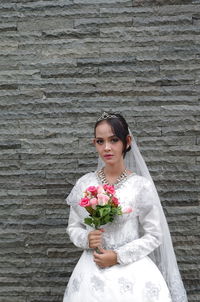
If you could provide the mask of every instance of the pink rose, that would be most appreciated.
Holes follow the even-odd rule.
[[[85,207],[90,206],[90,199],[86,197],[82,198],[79,204],[80,206]]]
[[[97,195],[98,200],[98,204],[103,206],[104,205],[108,203],[109,197],[106,195],[101,193]]]
[[[97,192],[98,194],[105,193],[105,191],[102,185],[99,185],[97,188]]]
[[[91,205],[93,209],[96,209],[96,204],[97,206],[98,202],[97,198],[92,198],[90,201],[90,205]]]
[[[112,199],[113,204],[117,206],[118,205],[121,203],[119,202],[118,198],[113,196]]]
[[[85,190],[88,192],[89,192],[94,195],[95,194],[97,193],[97,188],[94,186],[90,186]]]
[[[128,214],[132,212],[133,211],[131,207],[128,207],[123,209],[123,214]]]
[[[115,190],[114,186],[108,185],[104,185],[103,187],[105,191],[113,195],[115,194]]]

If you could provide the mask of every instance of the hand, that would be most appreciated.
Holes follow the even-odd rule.
[[[101,247],[102,243],[102,232],[104,232],[104,229],[98,229],[100,230],[95,230],[90,232],[88,235],[89,247],[91,248],[95,248],[93,249]]]
[[[94,252],[94,262],[99,266],[102,268],[109,267],[114,265],[117,264],[117,255],[114,251],[110,250],[106,250],[100,247],[99,250],[102,253],[100,254],[96,253],[98,252]]]

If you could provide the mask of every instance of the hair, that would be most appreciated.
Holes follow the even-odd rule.
[[[108,115],[116,116],[116,118],[114,117],[110,117],[106,119],[101,120],[96,122],[94,128],[94,136],[96,136],[96,129],[99,124],[105,121],[110,125],[113,132],[122,142],[124,147],[123,150],[123,157],[125,157],[126,153],[131,150],[131,146],[130,145],[127,149],[127,135],[129,135],[129,132],[128,125],[124,117],[120,114],[116,113],[112,113],[108,112]]]

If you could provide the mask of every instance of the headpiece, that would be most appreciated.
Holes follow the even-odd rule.
[[[118,118],[116,115],[112,114],[108,114],[107,112],[103,112],[103,114],[96,120],[99,121],[104,120],[112,118]]]

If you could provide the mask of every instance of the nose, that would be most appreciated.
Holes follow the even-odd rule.
[[[111,149],[110,144],[109,142],[105,142],[105,149],[104,147],[105,151],[109,151]]]

